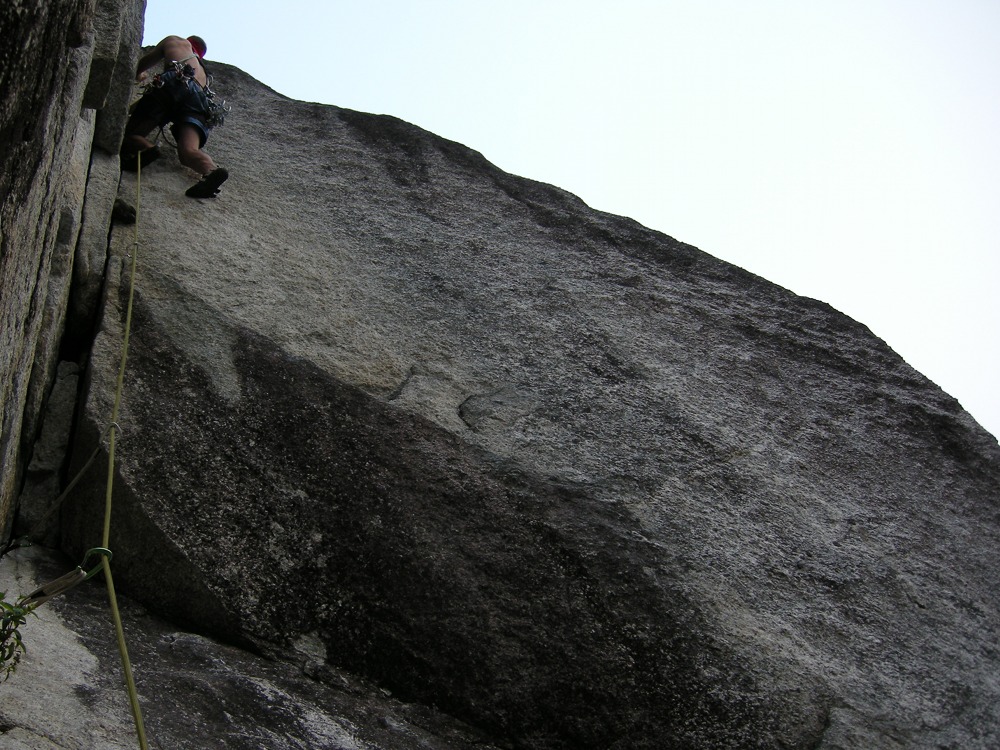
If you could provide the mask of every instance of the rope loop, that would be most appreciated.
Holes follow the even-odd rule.
[[[79,567],[80,571],[85,568],[89,559],[93,556],[100,556],[105,558],[109,563],[113,557],[113,553],[109,549],[101,547],[96,547],[87,551]],[[84,580],[88,580],[102,570],[103,566],[103,561],[88,572],[86,572]]]
[[[111,421],[101,434],[101,445],[110,456],[113,453],[111,444],[120,442],[124,437],[124,430],[117,421]]]

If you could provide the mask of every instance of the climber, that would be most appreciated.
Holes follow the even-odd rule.
[[[181,163],[202,175],[202,179],[186,191],[187,197],[208,198],[218,193],[221,185],[228,177],[227,169],[217,166],[203,148],[212,127],[220,124],[223,116],[221,106],[214,102],[207,75],[202,60],[207,50],[204,40],[197,36],[188,37],[168,36],[138,60],[136,82],[143,83],[149,78],[148,69],[164,60],[164,70],[151,79],[142,97],[136,104],[126,126],[121,152],[122,168],[132,172],[160,157],[159,149],[147,137],[152,130],[170,123]]]

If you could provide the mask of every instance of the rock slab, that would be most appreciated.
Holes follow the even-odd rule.
[[[143,174],[140,256],[114,520],[115,576],[144,605],[194,630],[278,656],[304,646],[326,670],[348,670],[408,701],[436,706],[501,742],[524,748],[720,748],[991,747],[999,743],[997,554],[1000,550],[1000,448],[958,405],[854,320],[626,219],[594,211],[564,191],[503,173],[474,151],[390,117],[289,100],[228,65],[215,64],[216,87],[235,109],[207,147],[233,175],[215,201],[193,201],[182,196],[191,179],[168,153]],[[133,238],[116,229],[104,316],[90,361],[88,398],[76,455],[87,456],[105,431],[123,331],[127,282],[118,274]],[[65,549],[77,556],[98,537],[104,487],[91,481],[64,516]]]

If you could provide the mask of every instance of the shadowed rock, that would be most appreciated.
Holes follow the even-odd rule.
[[[225,748],[229,750],[407,750],[418,747],[433,750],[494,749],[482,735],[428,707],[405,703],[351,675],[324,668],[318,660],[322,650],[307,640],[300,641],[284,662],[264,660],[252,654],[182,630],[156,618],[128,599],[121,598],[121,608],[151,748]],[[44,605],[23,629],[28,650],[17,673],[3,686],[4,699],[0,704],[0,748],[14,750],[55,747],[130,750],[139,747],[122,682],[121,668],[103,586],[94,580]],[[37,547],[13,553],[0,569],[0,590],[27,590],[66,571],[68,562]],[[308,676],[324,669],[324,683]]]

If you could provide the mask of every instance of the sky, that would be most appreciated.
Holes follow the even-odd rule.
[[[994,436],[1000,435],[1000,299],[1000,11],[1000,0],[358,0],[262,2],[207,0],[189,14],[167,0],[148,0],[144,44],[154,44],[168,34],[203,36],[209,44],[207,58],[235,65],[287,97],[395,116],[478,151],[503,170],[569,190],[595,209],[626,216],[805,296],[821,300],[866,325],[915,368],[956,398]]]

